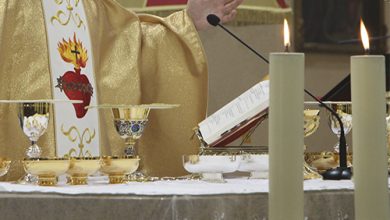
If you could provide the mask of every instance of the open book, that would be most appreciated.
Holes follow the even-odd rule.
[[[198,124],[198,130],[197,134],[202,143],[210,147],[219,146],[224,146],[238,138],[259,122],[263,120],[267,117],[269,102],[269,80],[265,80],[257,84],[230,102]]]

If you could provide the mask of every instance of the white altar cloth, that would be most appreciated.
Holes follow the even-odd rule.
[[[107,184],[108,180],[104,178],[93,178],[89,180],[89,185],[73,186],[60,182],[57,186],[49,187],[30,185],[23,185],[7,182],[0,182],[0,192],[27,193],[49,193],[75,195],[80,194],[107,194],[130,195],[210,195],[233,194],[268,193],[268,180],[245,179],[241,178],[231,179],[226,179],[227,183],[211,183],[198,180],[178,180],[166,181],[144,182],[133,182],[125,184],[121,184],[111,185]],[[351,180],[332,181],[326,180],[304,180],[304,191],[311,191],[334,190],[353,190],[354,186]]]

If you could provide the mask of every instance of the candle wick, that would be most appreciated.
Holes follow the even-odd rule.
[[[365,55],[369,55],[370,53],[370,49],[365,49],[364,52]]]
[[[285,47],[284,53],[285,52],[289,52],[289,47],[288,43]]]

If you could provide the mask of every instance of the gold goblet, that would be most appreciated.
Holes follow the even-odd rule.
[[[307,137],[311,135],[318,129],[320,120],[319,111],[320,110],[314,110],[306,109],[308,110],[304,110],[304,137]],[[304,179],[312,179],[321,178],[322,176],[318,173],[316,169],[311,167],[305,160],[304,163]],[[306,144],[305,146],[305,152],[306,150]]]
[[[137,152],[135,148],[136,141],[141,137],[147,123],[150,110],[151,109],[147,107],[135,106],[134,107],[112,108],[112,112],[114,117],[114,124],[117,132],[120,136],[125,142],[125,149],[124,151],[126,156],[136,156]]]

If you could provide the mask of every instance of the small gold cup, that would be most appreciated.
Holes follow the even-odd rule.
[[[138,169],[140,159],[137,157],[116,157],[106,156],[108,157],[103,157],[101,160],[101,166],[100,171],[109,176],[109,183],[112,184],[116,184],[125,183],[127,180],[126,175],[128,175],[134,172]]]
[[[65,174],[68,169],[70,164],[69,159],[63,158],[30,158],[23,161],[24,168],[27,173],[38,177],[38,185],[43,186],[55,186],[57,183],[57,177],[63,174]]]
[[[84,185],[88,184],[88,176],[93,174],[99,170],[100,166],[100,157],[76,157],[70,159],[70,164],[69,168],[66,173],[68,174],[67,179],[67,183],[71,185]]]

